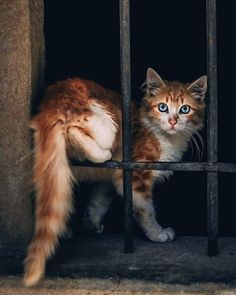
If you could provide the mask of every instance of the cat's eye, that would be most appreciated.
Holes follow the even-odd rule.
[[[158,110],[161,112],[168,112],[168,108],[167,104],[163,103],[159,103],[158,106]]]
[[[180,108],[179,113],[182,114],[188,114],[189,113],[191,108],[189,107],[191,106],[185,105],[184,105]]]

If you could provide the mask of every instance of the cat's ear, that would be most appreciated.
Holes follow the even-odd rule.
[[[146,77],[146,81],[142,84],[141,89],[147,94],[145,95],[151,96],[155,96],[158,92],[160,89],[160,88],[165,86],[165,84],[161,77],[156,73],[156,71],[151,68],[148,68],[147,71]]]
[[[195,81],[189,85],[187,89],[189,90],[191,94],[195,99],[199,101],[203,101],[204,100],[207,89],[207,76],[205,75],[203,76],[202,76]]]

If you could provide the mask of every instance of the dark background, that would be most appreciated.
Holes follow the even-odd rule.
[[[100,1],[90,0],[60,0],[54,1],[45,0],[45,26],[47,63],[46,72],[46,78],[47,84],[70,77],[77,76],[93,80],[110,89],[120,91],[119,36],[119,0],[104,0]],[[205,1],[199,0],[162,1],[156,0],[139,1],[131,0],[131,42],[132,64],[132,97],[136,100],[141,99],[142,94],[139,88],[144,81],[147,67],[152,66],[164,79],[189,82],[206,73],[206,40]],[[170,181],[162,185],[155,190],[158,202],[158,221],[165,226],[172,226],[176,231],[178,235],[206,235],[206,174],[184,172],[175,174]],[[217,1],[218,15],[218,64],[219,120],[219,161],[230,162],[236,162],[235,115],[236,100],[234,86],[234,50],[233,45],[235,21],[233,3],[222,1]],[[221,174],[220,179],[220,235],[236,236],[235,219],[235,184],[236,176],[232,174]],[[106,219],[106,231],[116,232],[122,230],[122,207],[120,201],[115,201]],[[78,207],[83,206],[88,190],[83,184],[80,189],[80,194]],[[190,152],[185,155],[184,160],[196,160],[196,149],[193,156]],[[206,145],[206,136],[204,130],[202,134]],[[206,160],[206,149],[202,159]]]

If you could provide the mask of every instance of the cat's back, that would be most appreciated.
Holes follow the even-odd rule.
[[[44,95],[42,101],[40,111],[49,110],[62,110],[66,111],[69,110],[72,112],[89,111],[91,105],[94,101],[98,103],[111,111],[115,107],[121,110],[121,99],[119,94],[114,91],[109,90],[98,84],[92,81],[79,78],[76,77],[65,80],[59,81],[47,87]]]

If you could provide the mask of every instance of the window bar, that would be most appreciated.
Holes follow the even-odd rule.
[[[123,162],[130,161],[132,157],[132,149],[131,145],[132,141],[131,115],[131,73],[130,50],[130,5],[129,0],[120,0],[119,4],[120,6],[120,53],[121,81],[121,91],[123,100],[122,115],[123,148]],[[123,169],[123,188],[125,216],[124,221],[124,242],[125,240],[124,251],[126,253],[133,253],[133,247],[132,224],[133,220],[132,205],[132,170],[125,168],[127,169]]]
[[[207,145],[208,163],[217,163],[218,159],[218,135],[217,106],[217,45],[216,22],[216,0],[206,0],[206,13],[207,35],[207,57],[208,79],[209,83],[208,92],[208,103],[207,126],[207,134],[208,140]],[[207,187],[208,233],[208,256],[215,256],[218,252],[218,184],[218,172],[207,172]]]
[[[121,83],[123,102],[123,161],[119,162],[115,161],[109,161],[102,163],[93,163],[86,160],[82,163],[77,160],[71,160],[72,166],[91,167],[96,167],[114,169],[123,169],[124,196],[125,202],[125,252],[129,253],[133,252],[132,224],[132,169],[157,170],[190,171],[207,172],[207,187],[208,233],[208,256],[215,256],[218,252],[218,173],[236,173],[236,163],[218,163],[218,132],[217,109],[217,52],[216,48],[217,44],[216,33],[216,0],[206,0],[207,47],[207,68],[209,85],[208,90],[207,134],[208,138],[207,146],[208,158],[208,162],[156,162],[152,163],[148,162],[132,162],[131,151],[132,134],[131,125],[131,83],[130,50],[130,34],[129,11],[129,0],[120,0],[120,46],[121,56],[120,60],[121,70]]]
[[[147,170],[169,170],[176,171],[203,172],[207,172],[207,171],[211,172],[232,173],[236,173],[236,163],[223,163],[193,162],[137,162],[133,162],[127,161],[123,162],[115,161],[108,161],[101,163],[94,163],[87,161],[82,162],[82,163],[77,160],[71,160],[71,164],[74,166],[89,167],[105,168],[114,169],[130,169],[134,170],[138,169]]]

